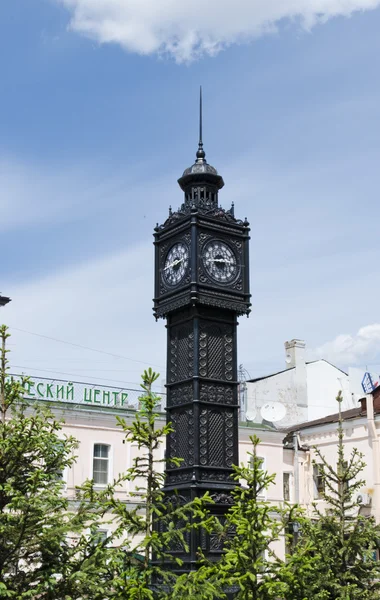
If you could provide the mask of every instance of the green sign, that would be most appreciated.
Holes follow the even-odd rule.
[[[55,401],[78,404],[119,408],[138,408],[138,398],[142,393],[137,390],[130,390],[119,388],[61,381],[42,378],[31,378],[24,384],[25,390],[25,397],[29,399],[35,399]],[[22,376],[16,375],[15,377],[20,381]]]

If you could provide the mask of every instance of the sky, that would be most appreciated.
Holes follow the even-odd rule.
[[[183,202],[177,179],[194,161],[197,145],[198,93],[202,83],[204,104],[204,143],[208,161],[220,171],[226,184],[220,194],[220,203],[227,208],[234,201],[236,216],[250,220],[252,314],[241,319],[238,331],[239,360],[252,378],[285,368],[284,342],[293,338],[306,340],[309,359],[324,358],[345,369],[354,366],[380,372],[379,258],[380,116],[380,0],[188,0],[3,0],[0,4],[0,292],[13,300],[0,310],[0,320],[10,327],[11,368],[18,373],[136,387],[142,370],[149,366],[165,374],[166,331],[164,322],[152,317],[153,275],[153,227],[167,218],[169,204],[175,209]]]

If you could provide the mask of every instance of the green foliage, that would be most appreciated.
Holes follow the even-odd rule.
[[[210,564],[206,561],[200,561],[199,568],[196,570],[178,577],[173,586],[171,595],[169,596],[170,600],[203,600],[226,599],[225,586],[222,580],[219,576],[218,566]]]
[[[159,375],[150,369],[143,372],[141,386],[144,392],[140,399],[140,406],[131,425],[124,418],[118,418],[118,422],[125,434],[125,441],[136,445],[140,451],[131,468],[116,482],[143,480],[144,484],[130,494],[136,498],[136,506],[132,509],[128,508],[123,501],[113,494],[106,503],[108,511],[112,516],[115,527],[114,539],[118,541],[113,554],[114,576],[109,597],[116,598],[128,598],[136,600],[148,600],[173,597],[173,592],[177,577],[169,567],[174,561],[169,549],[179,544],[187,550],[187,534],[196,527],[211,528],[213,520],[208,514],[207,507],[212,501],[208,494],[184,505],[175,498],[170,501],[163,495],[164,470],[167,460],[159,457],[158,450],[163,439],[174,430],[169,423],[157,428],[157,410],[160,400],[152,391],[152,387]],[[181,461],[173,457],[170,463],[179,466]],[[125,549],[128,545],[129,559],[125,560]],[[186,588],[185,576],[181,580],[182,589]],[[134,559],[138,555],[140,560]],[[177,558],[177,565],[181,563]],[[161,585],[154,585],[159,581]]]
[[[213,567],[217,578],[221,582],[223,587],[231,586],[239,590],[235,596],[237,600],[265,600],[279,597],[283,587],[279,577],[279,570],[280,564],[271,546],[275,542],[279,541],[284,529],[284,519],[285,511],[266,501],[263,497],[266,491],[274,481],[276,475],[271,475],[262,469],[261,459],[257,455],[257,450],[260,440],[256,436],[251,437],[253,452],[249,454],[251,464],[234,467],[235,473],[234,477],[237,482],[241,481],[243,485],[237,485],[233,493],[234,503],[228,512],[224,530],[225,538],[225,552],[220,564]]]
[[[143,373],[141,404],[132,424],[119,417],[118,422],[125,435],[125,442],[136,444],[140,452],[129,470],[99,492],[90,480],[79,488],[74,503],[65,497],[61,474],[74,463],[77,441],[63,434],[62,425],[49,410],[38,404],[29,405],[23,398],[25,381],[17,381],[7,377],[7,330],[3,325],[0,329],[1,346],[0,367],[0,598],[44,600],[202,600],[225,599],[227,590],[236,589],[235,600],[375,600],[380,597],[380,565],[372,559],[380,536],[380,529],[372,518],[361,515],[355,499],[364,482],[360,478],[364,465],[362,455],[356,450],[345,460],[343,426],[340,418],[338,432],[338,463],[335,468],[316,450],[325,487],[324,502],[315,506],[311,519],[296,506],[280,507],[264,500],[265,493],[276,477],[264,471],[257,453],[259,438],[251,437],[253,447],[250,464],[234,467],[237,485],[233,493],[234,503],[220,522],[209,515],[211,499],[208,494],[184,506],[176,495],[168,499],[162,492],[166,459],[160,457],[159,448],[162,441],[172,430],[170,423],[157,428],[159,398],[151,390],[159,375],[149,369]],[[180,545],[186,550],[190,533],[196,527],[220,535],[226,549],[219,564],[211,563],[199,552],[199,569],[180,575],[173,571],[172,547]],[[276,557],[273,544],[283,540],[285,535],[294,545],[285,562]],[[117,492],[127,482],[135,483],[134,505],[129,507]],[[106,523],[112,524],[112,534],[108,540],[100,540],[98,531]],[[294,544],[294,526],[300,531]],[[172,464],[180,466],[180,459],[171,459]]]
[[[208,515],[207,506],[212,501],[208,495],[184,506],[174,498],[168,503],[162,492],[165,461],[157,452],[162,441],[172,430],[169,424],[157,429],[157,407],[160,400],[152,391],[152,386],[159,376],[150,369],[144,372],[140,407],[131,425],[120,417],[118,421],[125,434],[125,441],[136,444],[140,451],[131,468],[102,490],[96,489],[93,481],[87,481],[77,491],[74,502],[65,496],[62,472],[75,462],[76,440],[63,434],[62,425],[47,408],[36,403],[29,404],[24,398],[24,387],[28,380],[17,381],[7,376],[7,329],[3,326],[0,331],[2,341],[0,378],[0,598],[51,600],[103,600],[107,599],[154,600],[172,598],[176,577],[164,564],[174,563],[169,550],[173,544],[181,544],[186,550],[189,531],[196,527],[211,528],[213,520]],[[144,485],[133,492],[136,502],[132,510],[116,492],[128,481],[144,480]],[[101,542],[98,531],[107,523],[112,523],[112,535]],[[177,588],[185,591],[187,576],[183,576]],[[180,460],[172,458],[171,463],[179,466]]]
[[[380,564],[372,558],[380,538],[380,528],[371,517],[360,514],[356,496],[365,483],[360,477],[364,467],[363,457],[355,448],[347,461],[345,456],[343,422],[340,417],[338,429],[338,459],[336,467],[328,463],[320,451],[316,449],[317,456],[325,486],[323,509],[315,503],[313,519],[302,518],[301,524],[301,535],[294,553],[289,559],[286,570],[290,590],[295,593],[288,597],[296,600],[306,598],[316,600],[374,600],[380,597]],[[341,392],[337,398],[340,407],[342,400]]]
[[[97,591],[91,596],[82,595],[85,590],[97,590],[96,583],[103,579],[106,572],[104,556],[99,545],[93,543],[95,532],[104,515],[97,502],[93,504],[79,501],[73,512],[63,493],[62,473],[64,469],[72,465],[77,444],[75,440],[62,434],[62,424],[54,418],[50,411],[38,405],[31,406],[23,399],[26,380],[20,382],[7,377],[7,356],[6,341],[9,336],[4,325],[0,329],[1,342],[0,393],[1,418],[0,423],[0,597],[21,599],[36,598],[43,600],[66,598],[90,597],[95,599],[104,597]],[[93,533],[83,535],[88,527]]]

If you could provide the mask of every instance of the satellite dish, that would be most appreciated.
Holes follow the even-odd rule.
[[[254,410],[250,410],[250,411],[246,413],[246,420],[249,421],[253,422],[255,419],[256,415],[256,411]]]
[[[290,364],[292,359],[290,354],[287,354],[285,360],[286,363],[289,364]]]
[[[261,415],[263,419],[269,422],[277,422],[281,420],[285,417],[286,413],[286,407],[280,402],[267,402],[261,409]]]

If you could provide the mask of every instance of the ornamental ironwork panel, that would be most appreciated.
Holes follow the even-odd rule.
[[[168,446],[169,450],[169,457],[181,458],[182,460],[180,467],[186,467],[194,465],[194,419],[193,408],[189,408],[186,410],[176,411],[171,413],[171,419],[174,431],[169,434]],[[169,468],[175,468],[172,464]]]
[[[166,484],[169,485],[174,485],[186,483],[190,482],[192,478],[192,470],[186,470],[188,471],[183,471],[171,472],[167,474],[166,479]]]
[[[167,514],[171,514],[176,509],[187,504],[191,499],[190,495],[180,495],[175,493],[165,495],[164,502],[166,508]],[[180,539],[171,540],[170,546],[164,550],[177,554],[185,552],[185,546],[189,545],[190,541],[190,531],[185,531],[183,532],[185,545],[182,543]],[[156,516],[155,525],[156,529],[161,533],[164,533],[167,529],[163,521]],[[187,523],[182,519],[178,519],[175,523],[177,529],[185,529]]]
[[[202,381],[200,384],[200,401],[205,402],[216,404],[224,404],[231,405],[236,404],[237,401],[234,397],[234,391],[235,387],[227,385],[219,384],[207,383]]]
[[[187,323],[185,324],[172,327],[170,331],[170,347],[169,352],[170,374],[170,383],[187,379],[193,376],[194,343],[194,336],[191,323]]]
[[[188,403],[193,401],[193,387],[192,383],[188,383],[184,384],[181,384],[176,387],[172,388],[168,390],[167,399],[167,407],[169,408]]]
[[[223,470],[206,469],[201,472],[200,477],[202,482],[212,482],[229,483],[230,485],[234,482],[231,478],[231,474]]]
[[[225,461],[224,450],[224,416],[222,413],[215,411],[209,411],[209,436],[208,445],[209,449],[208,456],[208,464],[211,466],[224,466]]]
[[[234,451],[233,424],[234,424],[233,413],[229,411],[214,410],[206,408],[201,410],[200,417],[199,437],[200,443],[200,463],[202,466],[231,468],[233,463]]]
[[[221,525],[225,528],[223,536],[219,532],[215,532],[211,533],[208,537],[209,545],[209,550],[212,554],[212,552],[221,552],[225,543],[225,535],[229,540],[233,539],[236,535],[236,528],[233,524],[226,527],[226,523],[227,519],[226,516],[219,516],[218,518]]]
[[[200,326],[199,345],[199,374],[203,377],[214,379],[233,381],[233,351],[234,329],[233,325],[201,322]]]

